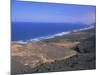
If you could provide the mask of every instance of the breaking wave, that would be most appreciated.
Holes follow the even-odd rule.
[[[35,38],[30,39],[26,41],[20,40],[21,41],[16,41],[16,43],[25,44],[26,44],[30,41],[31,42],[35,42],[47,39],[56,38],[54,37],[62,36],[68,34],[72,32],[75,32],[82,31],[94,28],[94,26],[89,26],[89,27],[81,29],[76,29],[71,31],[58,33],[53,35],[46,36]]]

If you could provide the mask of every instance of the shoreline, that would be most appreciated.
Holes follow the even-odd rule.
[[[96,49],[95,42],[95,25],[94,27],[84,28],[86,29],[75,30],[71,33],[70,34],[59,37],[56,37],[52,39],[43,40],[39,42],[29,42],[25,44],[19,43],[21,44],[14,42],[16,43],[12,43],[11,47],[12,53],[12,63],[11,65],[12,69],[11,71],[12,75],[19,74],[24,74],[37,73],[50,72],[67,71],[80,70],[84,70],[95,69],[96,67],[95,63],[96,59],[96,54],[95,47]],[[78,42],[80,43],[75,43]]]
[[[76,32],[83,31],[91,29],[95,27],[93,24],[92,26],[86,27],[88,28],[77,29],[70,31],[57,33],[53,35],[40,37],[38,38],[31,39],[26,41],[21,40],[17,41],[12,41],[12,43],[25,44],[27,44],[29,42],[38,42],[44,40],[46,40],[58,37],[69,34],[73,32]]]

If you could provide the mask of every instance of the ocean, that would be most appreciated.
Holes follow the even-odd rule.
[[[34,40],[45,39],[50,37],[54,37],[56,34],[56,36],[60,36],[60,35],[65,33],[63,32],[70,32],[74,30],[83,29],[88,27],[89,26],[84,24],[78,23],[74,23],[76,24],[70,23],[39,23],[25,22],[12,22],[11,29],[11,41],[21,41]]]

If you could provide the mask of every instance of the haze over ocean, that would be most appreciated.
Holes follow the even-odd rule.
[[[80,29],[89,27],[91,25],[97,21],[95,21],[96,7],[94,6],[87,6],[89,5],[85,6],[81,5],[63,4],[57,4],[45,3],[29,2],[22,2],[14,0],[12,0],[12,41],[25,40],[33,39],[34,38],[38,38],[40,37],[54,35],[54,34],[63,32],[67,31],[71,31],[76,29]]]

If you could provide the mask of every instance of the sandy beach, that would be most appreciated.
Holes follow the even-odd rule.
[[[80,70],[94,69],[96,68],[95,63],[95,54],[96,50],[95,49],[95,40],[96,42],[95,35],[95,28],[96,27],[84,30],[71,32],[71,33],[60,36],[58,36],[54,38],[41,40],[42,41],[30,41],[25,44],[11,41],[11,71],[12,75],[18,74],[31,73],[37,73],[48,72],[63,71]]]

